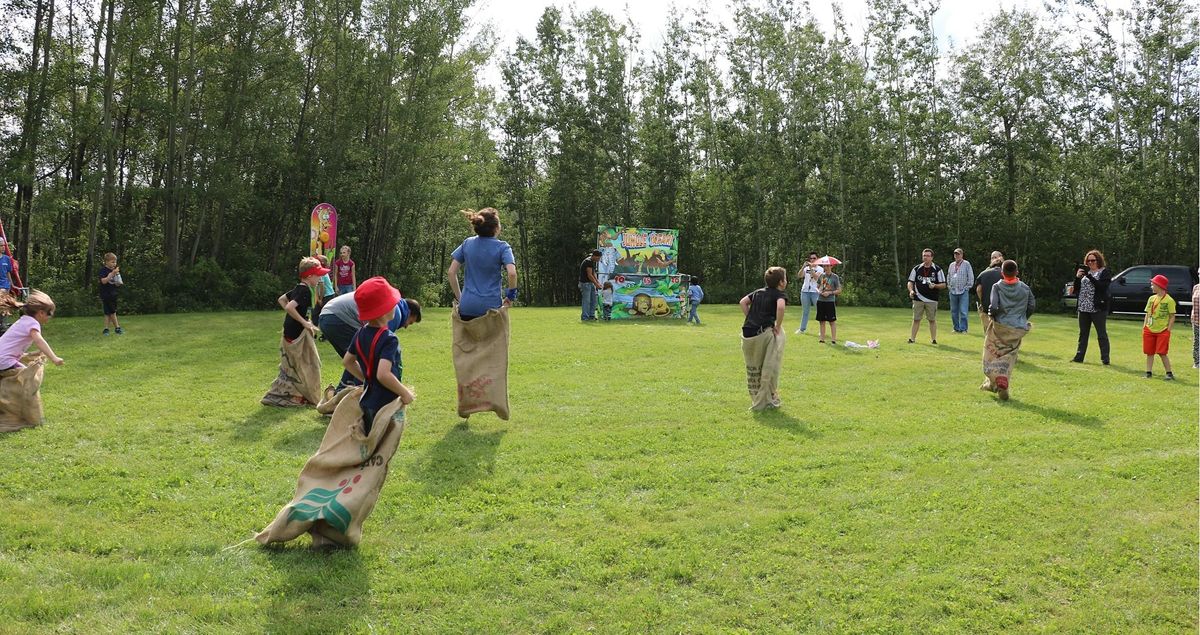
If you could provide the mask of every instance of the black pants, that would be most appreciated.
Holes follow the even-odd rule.
[[[1101,310],[1093,313],[1078,312],[1079,334],[1075,360],[1082,362],[1086,354],[1091,328],[1095,326],[1102,362],[1110,362],[1110,344],[1106,328],[1107,311]]]

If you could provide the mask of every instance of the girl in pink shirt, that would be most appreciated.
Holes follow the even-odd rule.
[[[44,292],[33,290],[22,307],[22,316],[0,336],[0,371],[25,367],[19,360],[32,342],[46,357],[56,365],[62,365],[65,361],[56,355],[42,336],[41,329],[54,315],[55,305],[52,299]]]

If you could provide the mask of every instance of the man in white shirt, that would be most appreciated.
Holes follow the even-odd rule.
[[[951,314],[954,333],[964,333],[968,332],[969,290],[974,285],[974,275],[970,261],[964,260],[964,251],[957,247],[954,251],[954,261],[947,267]]]

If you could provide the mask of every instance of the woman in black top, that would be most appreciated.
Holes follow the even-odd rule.
[[[1077,304],[1079,328],[1077,351],[1071,362],[1082,363],[1086,353],[1091,327],[1095,326],[1099,345],[1101,360],[1104,365],[1110,364],[1110,344],[1106,329],[1106,320],[1109,304],[1109,287],[1112,277],[1111,272],[1106,269],[1106,264],[1103,254],[1097,250],[1090,250],[1085,256],[1084,261],[1086,268],[1077,269],[1076,278],[1073,284],[1073,292],[1078,299]]]

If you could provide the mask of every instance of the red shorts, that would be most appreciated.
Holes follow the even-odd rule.
[[[1144,354],[1149,355],[1167,355],[1169,351],[1170,335],[1170,330],[1165,330],[1159,333],[1154,333],[1144,326],[1142,336]]]

